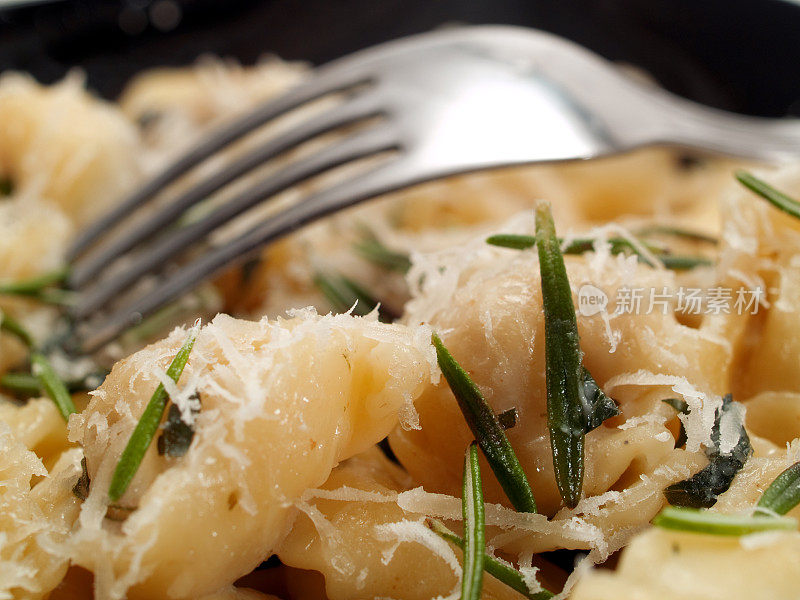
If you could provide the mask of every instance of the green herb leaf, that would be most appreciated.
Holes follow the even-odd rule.
[[[372,312],[378,305],[378,301],[360,285],[347,277],[342,275],[317,272],[313,280],[318,289],[322,292],[335,311],[344,313],[353,308],[353,314],[360,316],[365,316]],[[381,321],[390,322],[399,316],[391,314],[382,304],[379,310],[379,317]]]
[[[663,248],[642,242],[642,245],[648,249],[662,263],[665,268],[673,270],[688,270],[703,266],[712,266],[715,262],[705,256],[683,255],[675,255],[670,253]],[[536,238],[534,236],[511,234],[497,234],[486,239],[487,243],[496,246],[522,250],[534,247]],[[610,250],[613,255],[627,253],[637,256],[639,261],[650,266],[655,266],[639,249],[636,245],[626,238],[614,237],[607,240],[611,246]],[[594,249],[595,238],[574,238],[562,250],[562,255],[579,255]],[[562,239],[558,239],[559,244],[563,243]]]
[[[486,242],[491,245],[519,250],[531,248],[536,245],[536,236],[511,234],[497,234],[491,236],[486,239]]]
[[[670,398],[661,400],[663,402],[669,405],[681,414],[688,414],[689,411],[687,403],[683,400],[675,398]],[[675,446],[677,448],[681,448],[686,444],[687,436],[683,422],[681,420],[678,438],[676,439]]]
[[[785,213],[800,219],[800,202],[779,191],[764,181],[743,170],[737,170],[735,174],[736,179],[747,188],[768,201],[774,206]]]
[[[42,387],[48,396],[52,399],[65,421],[69,420],[69,415],[77,412],[67,387],[55,371],[50,363],[44,355],[39,352],[32,352],[30,359],[33,373],[38,379]]]
[[[800,462],[797,462],[782,472],[765,491],[758,503],[758,507],[779,514],[784,515],[800,503]]]
[[[474,382],[448,351],[438,335],[433,333],[432,342],[436,349],[438,364],[456,399],[468,425],[511,504],[520,512],[537,512],[535,500],[526,476],[497,417]]]
[[[363,258],[376,265],[390,271],[395,271],[403,274],[407,273],[411,266],[411,262],[409,256],[404,253],[392,250],[385,245],[372,231],[365,227],[362,231],[362,239],[353,245],[354,250]]]
[[[80,476],[72,489],[73,494],[82,501],[86,500],[89,494],[90,484],[90,479],[87,468],[86,457],[84,456],[81,460],[81,469],[82,471]]]
[[[465,543],[463,549],[463,571],[461,593],[462,600],[480,600],[483,581],[485,546],[484,505],[477,445],[473,442],[469,446],[465,455],[462,496],[462,511],[465,534]]]
[[[549,205],[541,202],[536,208],[536,237],[540,266],[545,328],[545,343],[547,403],[548,425],[557,486],[566,506],[575,507],[580,499],[584,473],[584,441],[587,421],[581,391],[582,367],[576,316],[569,282]]]
[[[503,429],[506,430],[511,429],[517,425],[518,419],[518,412],[516,408],[512,408],[497,414],[498,421]]]
[[[0,376],[0,387],[19,395],[30,397],[39,395],[41,392],[41,383],[37,377],[29,373],[9,372]]]
[[[614,400],[606,395],[600,388],[589,372],[585,367],[581,367],[580,393],[584,403],[585,425],[583,430],[587,433],[597,428],[606,420],[620,414],[619,408]]]
[[[484,570],[503,583],[523,595],[530,600],[549,600],[554,594],[546,590],[531,593],[522,574],[511,566],[499,560],[488,553],[484,554]],[[456,534],[448,528],[439,520],[429,518],[426,523],[437,535],[463,549],[465,545],[464,539]]]
[[[24,328],[20,323],[6,313],[2,313],[0,316],[0,329],[15,336],[30,349],[34,347],[35,343],[32,337]]]
[[[520,250],[532,248],[536,245],[536,237],[522,234],[497,234],[487,238],[486,242],[491,245]],[[592,238],[573,238],[561,249],[563,255],[578,255],[593,250],[596,239]],[[625,238],[613,237],[607,240],[611,247],[611,254],[618,254],[624,252],[631,252],[650,264],[640,253],[635,245]],[[559,245],[565,244],[563,239],[557,238]],[[662,249],[650,248],[654,251],[659,251]]]
[[[691,241],[708,243],[709,244],[717,244],[718,240],[716,237],[700,232],[674,226],[651,225],[640,229],[636,232],[638,236],[646,237],[653,235],[666,235],[686,239]]]
[[[55,285],[59,284],[65,281],[69,272],[68,267],[62,267],[39,276],[25,280],[18,281],[14,282],[0,283],[0,294],[17,295],[36,295],[46,288]]]
[[[712,435],[712,447],[706,450],[709,460],[709,464],[689,479],[668,486],[664,493],[671,505],[698,508],[707,508],[715,505],[718,496],[729,488],[734,477],[742,468],[753,451],[743,423],[740,427],[738,440],[729,454],[722,454],[720,450],[720,434],[721,422],[725,415],[735,408],[730,393],[723,398],[723,406],[716,412]]]
[[[699,267],[714,265],[714,261],[706,257],[689,255],[676,255],[665,253],[657,254],[657,258],[661,261],[665,268],[672,270],[690,270]]]
[[[124,494],[140,465],[145,453],[157,431],[167,403],[167,394],[164,388],[163,384],[159,384],[149,401],[120,458],[113,475],[109,490],[109,497],[111,502],[115,502]],[[199,321],[190,331],[185,342],[176,355],[169,366],[166,373],[168,377],[177,383],[185,367],[199,331]]]
[[[798,525],[796,519],[785,517],[775,517],[769,518],[723,514],[702,509],[667,506],[653,520],[653,525],[667,529],[727,536],[739,536],[763,531],[776,530],[796,530]]]
[[[162,431],[157,440],[157,448],[159,455],[165,455],[173,457],[181,457],[185,455],[189,448],[195,432],[193,427],[186,423],[182,418],[180,409],[175,404],[171,404],[169,408],[167,418]],[[200,399],[196,393],[190,399]],[[192,412],[194,414],[200,411],[193,407]]]

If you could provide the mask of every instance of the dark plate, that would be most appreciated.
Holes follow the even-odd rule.
[[[649,71],[669,90],[720,108],[767,116],[800,115],[800,42],[800,4],[791,0],[235,0],[129,0],[125,2],[66,0],[0,11],[0,69],[25,69],[46,83],[60,78],[70,67],[79,66],[87,71],[90,86],[104,96],[114,97],[133,74],[153,65],[184,65],[206,52],[238,58],[248,64],[267,51],[292,59],[304,59],[319,63],[382,41],[452,23],[507,23],[541,28],[571,38],[609,58],[633,63]]]

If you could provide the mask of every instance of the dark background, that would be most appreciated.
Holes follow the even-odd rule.
[[[117,95],[128,78],[141,69],[156,65],[184,65],[206,52],[236,58],[248,64],[267,51],[289,59],[307,59],[317,64],[378,42],[452,23],[505,23],[537,27],[571,38],[611,59],[622,60],[641,66],[674,92],[717,107],[764,116],[800,115],[800,3],[795,0],[252,0],[136,0],[112,1],[63,0],[25,7],[0,10],[0,69],[27,70],[46,83],[58,80],[70,67],[79,66],[87,71],[90,87],[108,98]]]

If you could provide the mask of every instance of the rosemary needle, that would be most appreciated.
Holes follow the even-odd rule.
[[[667,269],[676,270],[688,270],[702,266],[710,266],[714,264],[712,260],[704,256],[684,255],[672,255],[662,247],[656,246],[645,242],[641,242]],[[521,250],[531,248],[536,244],[536,236],[516,234],[497,234],[487,238],[487,244],[502,247]],[[621,237],[613,237],[607,239],[612,254],[620,254],[626,252],[637,256],[639,261],[652,267],[653,263],[643,254],[632,241]],[[567,255],[581,254],[593,250],[596,239],[590,238],[576,238],[569,241],[562,249],[562,254]],[[563,244],[563,240],[558,239],[558,244]]]
[[[698,242],[702,242],[710,244],[718,244],[718,238],[708,234],[675,226],[651,225],[640,229],[636,232],[637,236],[644,237],[655,235],[659,235],[670,236]]]
[[[785,514],[800,503],[800,462],[797,462],[782,472],[765,491],[758,503],[758,507],[781,515]]]
[[[484,570],[503,583],[523,595],[530,600],[547,600],[553,596],[552,592],[544,590],[535,593],[530,591],[522,574],[510,565],[502,562],[490,554],[484,553]],[[464,539],[449,529],[440,521],[436,519],[427,519],[427,524],[437,535],[463,549],[465,545]]]
[[[68,420],[70,414],[76,413],[77,411],[69,392],[65,384],[57,374],[50,363],[44,355],[38,352],[32,352],[30,359],[33,373],[38,379],[42,387],[55,404],[65,421]]]
[[[786,517],[776,517],[766,518],[754,516],[743,516],[718,513],[703,509],[667,506],[653,520],[654,525],[666,529],[730,536],[739,536],[762,531],[775,530],[797,530],[797,520]]]
[[[461,600],[480,600],[483,582],[485,547],[485,533],[484,504],[477,446],[474,442],[469,445],[465,455],[463,479],[462,500],[462,511],[465,534],[465,542],[463,548],[463,572],[461,586]]]
[[[769,202],[778,209],[796,218],[800,218],[800,202],[779,191],[764,181],[743,170],[736,170],[735,175],[736,179],[743,185]]]
[[[545,363],[548,425],[557,486],[560,494],[566,505],[571,508],[577,505],[581,494],[584,472],[585,413],[581,397],[581,356],[575,311],[569,282],[549,205],[541,202],[536,208],[536,235],[541,275],[541,285],[545,323]]]
[[[357,242],[353,245],[353,249],[363,258],[384,269],[404,274],[411,268],[411,261],[407,254],[390,249],[369,229],[364,228],[361,240]]]
[[[497,416],[488,404],[477,386],[449,352],[435,332],[432,336],[432,342],[436,349],[438,364],[456,399],[468,425],[511,504],[517,511],[536,513],[537,509],[534,497],[525,474]]]
[[[165,409],[168,397],[164,385],[160,383],[151,397],[120,458],[113,475],[109,489],[109,497],[111,502],[115,502],[125,493],[157,431]],[[183,345],[177,353],[166,371],[167,376],[177,383],[185,367],[199,331],[199,321],[190,331]]]
[[[34,295],[40,292],[46,288],[63,282],[66,278],[68,274],[68,267],[63,267],[26,280],[0,284],[0,294]]]
[[[4,313],[0,313],[0,329],[15,336],[24,344],[29,348],[34,347],[35,343],[32,337],[18,321]]]

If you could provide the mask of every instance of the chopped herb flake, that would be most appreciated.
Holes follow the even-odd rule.
[[[723,454],[720,449],[720,432],[722,419],[734,409],[735,404],[730,393],[723,398],[723,405],[716,413],[712,433],[712,447],[705,449],[710,463],[691,478],[669,486],[665,489],[665,496],[671,505],[698,508],[707,508],[715,505],[718,496],[729,488],[734,477],[742,468],[753,451],[743,424],[740,425],[738,441],[729,453]]]
[[[521,512],[537,512],[535,500],[526,476],[496,415],[488,404],[477,386],[449,352],[437,334],[433,333],[432,342],[436,349],[438,364],[454,395],[469,427],[506,495],[515,509]]]
[[[501,426],[505,430],[511,429],[516,426],[518,421],[518,412],[516,408],[512,408],[497,414],[498,420]]]
[[[89,494],[90,482],[87,466],[86,457],[84,456],[81,460],[81,474],[72,489],[73,494],[82,501],[86,500]]]
[[[180,409],[175,404],[171,404],[168,411],[167,418],[163,426],[163,430],[157,440],[157,448],[159,455],[166,455],[172,457],[182,457],[187,453],[195,432],[193,427],[185,422],[182,418]],[[197,410],[193,408],[192,413],[196,414]],[[196,399],[199,397],[195,394],[192,398]]]
[[[669,405],[681,414],[688,414],[689,411],[687,403],[683,400],[675,398],[668,398],[661,401]],[[676,448],[681,448],[687,443],[687,434],[683,423],[681,420],[679,434],[676,440],[675,445]]]
[[[600,388],[594,379],[586,368],[581,367],[580,393],[584,403],[585,423],[584,431],[587,433],[597,428],[606,420],[620,414],[619,408],[613,399],[607,396]]]

